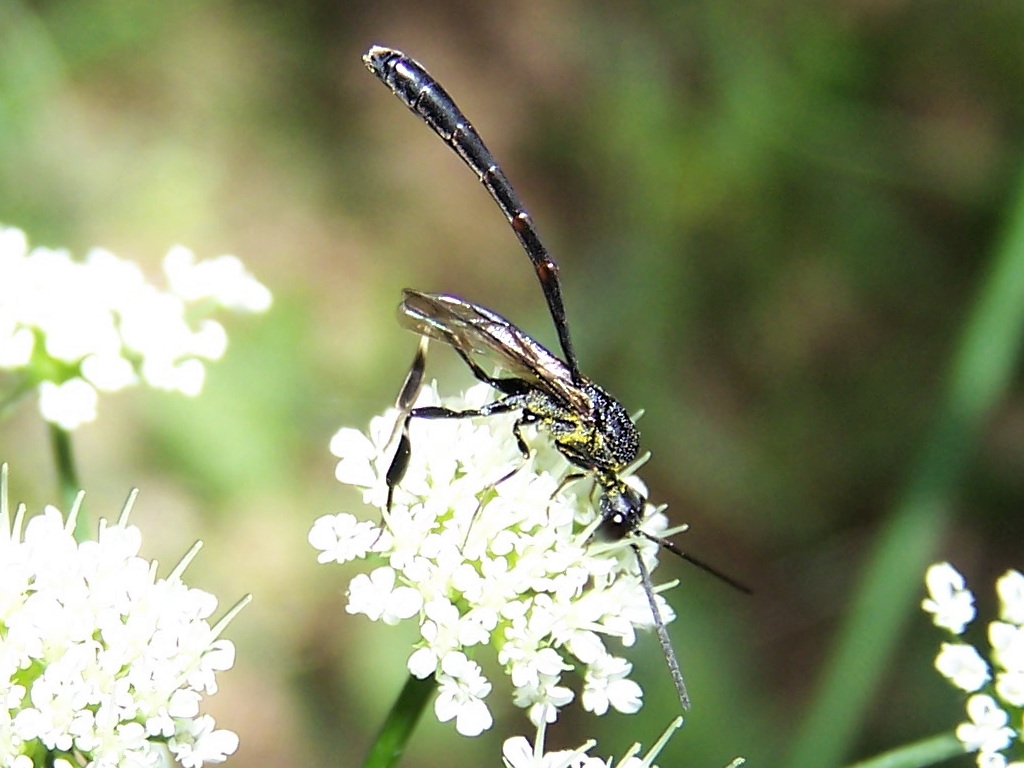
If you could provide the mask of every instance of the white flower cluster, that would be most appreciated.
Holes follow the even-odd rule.
[[[996,589],[1000,602],[999,619],[988,623],[988,660],[973,646],[960,640],[943,643],[935,661],[937,670],[956,687],[972,695],[967,699],[966,710],[970,720],[959,725],[955,733],[966,751],[977,752],[977,763],[980,768],[1024,768],[1024,614],[1024,575],[1011,569],[997,580]],[[958,638],[975,618],[974,596],[967,588],[963,577],[950,563],[938,563],[927,569],[926,582],[930,596],[922,602],[923,609],[932,614],[934,623]]]
[[[217,307],[259,313],[270,307],[271,293],[248,272],[235,256],[222,256],[195,264],[193,253],[180,246],[172,248],[162,264],[170,289],[165,291],[148,282],[137,265],[101,249],[92,249],[83,260],[74,260],[67,251],[29,247],[23,231],[0,226],[0,368],[21,373],[25,388],[38,386],[43,418],[69,430],[95,419],[99,391],[116,391],[142,381],[155,388],[195,395],[201,390],[205,374],[203,360],[216,360],[223,354],[227,341],[223,326],[206,318],[193,327],[186,312]]]
[[[597,744],[592,738],[575,750],[562,750],[551,752],[544,752],[544,743],[546,723],[542,721],[539,725],[533,746],[525,736],[518,736],[505,740],[503,747],[503,763],[506,768],[613,768],[613,761],[586,755]],[[652,762],[662,750],[672,735],[682,725],[682,717],[677,717],[669,726],[654,746],[642,758],[637,756],[640,750],[640,744],[635,744],[620,761],[614,763],[614,768],[658,768]],[[742,759],[732,762],[730,768],[736,768],[742,764]]]
[[[101,524],[97,540],[77,543],[72,535],[76,510],[66,520],[53,506],[26,522],[24,505],[12,517],[6,502],[6,483],[0,484],[0,703],[0,767],[31,768],[35,765],[99,768],[145,768],[167,764],[168,751],[184,768],[198,768],[207,762],[221,762],[237,748],[238,738],[232,731],[216,730],[212,716],[199,714],[202,695],[217,692],[215,673],[234,665],[234,644],[217,636],[237,609],[212,628],[207,621],[218,605],[214,595],[185,586],[179,576],[199,546],[166,578],[156,578],[156,564],[138,556],[142,537],[137,527],[127,525],[128,504],[116,525]]]
[[[640,538],[598,543],[593,536],[601,521],[592,499],[592,483],[580,477],[543,433],[533,433],[528,460],[521,456],[511,432],[515,414],[473,419],[415,419],[410,427],[412,456],[388,514],[386,477],[397,411],[372,419],[368,436],[354,429],[341,429],[332,439],[331,450],[340,460],[335,471],[340,482],[363,489],[363,501],[381,511],[383,526],[346,513],[317,519],[308,537],[323,562],[344,562],[369,555],[382,562],[376,569],[351,579],[347,610],[391,625],[410,618],[419,623],[420,638],[407,663],[411,673],[421,679],[435,675],[439,689],[434,711],[441,721],[455,719],[458,732],[475,736],[492,725],[492,717],[484,701],[492,688],[472,654],[490,644],[514,686],[514,703],[527,711],[534,724],[552,720],[576,695],[562,680],[563,672],[576,669],[582,678],[582,706],[593,713],[638,711],[642,703],[642,689],[628,677],[633,666],[607,648],[606,637],[631,647],[637,627],[650,628],[654,622],[631,545],[638,547],[649,569],[656,567],[657,545]],[[456,409],[477,408],[494,395],[491,387],[481,384],[442,404]],[[664,536],[665,517],[651,508],[644,528]],[[433,387],[424,388],[418,405],[442,405]],[[662,598],[656,596],[662,618],[669,622],[675,616]]]

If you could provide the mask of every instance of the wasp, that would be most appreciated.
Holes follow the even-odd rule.
[[[489,309],[453,295],[405,289],[398,313],[401,325],[421,335],[421,343],[397,401],[399,411],[405,414],[395,455],[387,473],[388,504],[407,467],[411,449],[407,426],[412,419],[469,418],[518,412],[512,431],[522,455],[530,455],[521,430],[526,425],[538,425],[549,433],[554,444],[570,463],[592,476],[599,490],[598,503],[604,533],[611,538],[645,537],[742,591],[750,591],[704,562],[680,550],[673,542],[642,531],[647,499],[622,479],[622,474],[639,458],[640,433],[629,413],[619,401],[580,372],[563,305],[557,267],[540,238],[532,218],[489,149],[452,98],[421,64],[397,50],[373,45],[363,58],[368,69],[444,140],[476,175],[503,213],[533,265],[557,333],[563,357],[558,357],[508,320]],[[446,343],[457,353],[477,379],[493,387],[500,396],[478,409],[455,410],[439,406],[413,407],[423,379],[428,338]],[[650,575],[634,544],[641,577],[653,614],[656,629],[682,708],[689,708],[689,699],[676,657],[656,603]],[[487,358],[507,375],[490,375],[476,359]]]

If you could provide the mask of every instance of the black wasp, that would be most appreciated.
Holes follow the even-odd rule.
[[[407,424],[414,418],[467,418],[519,411],[513,432],[522,453],[529,455],[520,428],[532,424],[541,425],[549,432],[558,450],[573,464],[592,475],[600,489],[599,508],[605,531],[610,537],[644,536],[741,590],[747,589],[681,550],[672,542],[642,531],[646,499],[619,476],[639,456],[639,431],[625,408],[610,394],[581,374],[570,337],[558,280],[558,268],[538,236],[533,220],[482,139],[447,92],[417,61],[396,50],[374,45],[364,56],[366,66],[445,141],[476,174],[487,191],[500,207],[533,264],[553,320],[564,357],[563,361],[506,319],[485,308],[455,296],[406,289],[399,310],[399,321],[423,339],[397,404],[406,413],[396,454],[387,474],[388,502],[406,470],[411,449]],[[479,380],[493,387],[501,397],[478,409],[458,411],[438,406],[413,408],[424,374],[426,339],[437,339],[451,346]],[[676,658],[655,601],[649,573],[634,544],[643,584],[653,612],[656,629],[682,706],[688,709],[689,701]],[[479,353],[511,376],[490,376],[473,357]]]

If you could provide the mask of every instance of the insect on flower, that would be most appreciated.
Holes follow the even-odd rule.
[[[461,419],[517,412],[512,431],[522,455],[530,455],[521,431],[526,424],[542,426],[568,461],[594,479],[599,490],[598,506],[603,522],[603,533],[610,538],[645,537],[744,592],[749,590],[698,559],[681,551],[674,543],[642,530],[647,500],[621,477],[639,455],[639,431],[623,405],[580,372],[564,312],[557,267],[540,239],[532,219],[490,151],[448,93],[419,63],[399,51],[374,45],[363,58],[367,68],[443,139],[476,174],[487,191],[499,206],[533,264],[556,329],[563,355],[561,359],[507,320],[488,309],[453,295],[406,289],[399,310],[399,322],[421,336],[421,343],[397,402],[402,416],[397,450],[387,474],[388,506],[408,466],[411,448],[408,429],[412,419]],[[423,379],[428,339],[440,340],[455,350],[477,379],[493,387],[500,397],[476,409],[455,410],[441,406],[414,406]],[[689,708],[689,699],[668,634],[657,607],[650,575],[636,546],[632,544],[659,638],[682,708]],[[477,360],[478,355],[497,365],[507,376],[488,374]]]

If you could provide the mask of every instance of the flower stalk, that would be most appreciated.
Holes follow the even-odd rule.
[[[390,768],[396,765],[404,753],[407,744],[435,689],[435,682],[431,679],[419,679],[410,674],[379,732],[363,764],[363,768]]]
[[[81,486],[78,476],[73,450],[70,432],[59,425],[54,423],[49,423],[50,438],[57,478],[58,496],[61,508],[69,510],[73,508]],[[82,543],[88,535],[89,527],[87,517],[80,510],[76,520],[75,533],[75,540]]]

